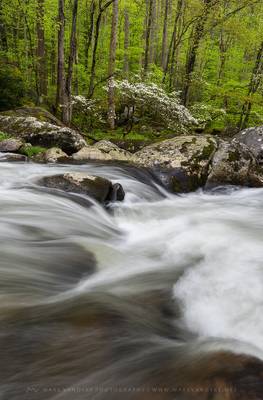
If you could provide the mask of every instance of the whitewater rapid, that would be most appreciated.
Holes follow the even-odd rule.
[[[94,164],[80,166],[1,163],[0,186],[0,317],[5,310],[19,305],[25,307],[36,307],[42,304],[56,304],[88,294],[113,295],[124,299],[123,308],[126,300],[143,296],[170,288],[174,299],[179,306],[180,325],[200,341],[211,341],[220,348],[242,349],[246,353],[263,358],[263,322],[262,313],[263,291],[263,189],[238,189],[230,188],[208,193],[202,191],[185,195],[174,195],[165,191],[150,175],[132,169]],[[124,203],[116,203],[107,210],[94,202],[87,208],[80,202],[86,197],[78,195],[73,198],[61,196],[38,188],[37,181],[44,176],[70,171],[83,171],[108,178],[123,185],[126,195]],[[91,266],[87,274],[82,274],[82,254]],[[77,266],[74,272],[74,262]]]

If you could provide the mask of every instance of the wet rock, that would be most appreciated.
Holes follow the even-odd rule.
[[[193,191],[200,187],[204,186],[209,172],[209,167],[213,156],[217,147],[217,141],[211,136],[200,136],[182,136],[154,144],[146,147],[134,155],[133,162],[138,165],[144,167],[149,168],[156,173],[166,187],[174,192],[188,192]]]
[[[10,115],[7,113],[0,113],[0,129],[13,136],[28,142],[35,146],[48,147],[46,148],[59,147],[66,153],[71,154],[78,151],[86,145],[84,138],[77,132],[67,127],[55,125],[54,123],[46,122],[31,116],[21,116],[21,114]]]
[[[206,187],[208,189],[214,188],[218,186],[229,185],[247,186],[254,187],[259,187],[263,186],[263,174],[258,165],[257,161],[254,156],[244,144],[233,141],[234,142],[221,142],[218,149],[213,158],[211,166],[211,172],[210,172],[207,180]]]
[[[107,161],[129,161],[132,159],[132,155],[127,151],[120,148],[116,145],[108,141],[101,141],[92,146],[86,146],[72,156],[75,161],[79,161],[84,162],[92,160]]]
[[[43,157],[45,162],[50,163],[66,162],[69,158],[68,155],[59,148],[51,148],[44,153]]]
[[[19,149],[23,146],[23,142],[21,140],[10,138],[11,139],[7,139],[0,142],[0,152],[9,152],[11,153],[19,151]]]
[[[234,138],[234,142],[241,143],[245,144],[248,148],[251,151],[258,161],[258,162],[263,163],[263,126],[259,127],[255,127],[244,130],[238,133]]]
[[[123,201],[125,197],[125,193],[123,187],[118,183],[117,183],[113,185],[111,190],[108,196],[108,201],[114,202],[119,201]]]
[[[25,155],[13,153],[7,153],[0,157],[0,162],[27,162],[28,160],[28,159]]]
[[[88,195],[93,198],[100,203],[104,203],[112,200],[113,194],[112,196],[113,187],[112,183],[108,180],[97,176],[92,176],[85,173],[74,172],[72,173],[67,173],[59,175],[48,176],[41,179],[38,183],[41,185],[49,188],[62,190],[68,192]],[[117,200],[118,195],[117,193],[116,198]]]

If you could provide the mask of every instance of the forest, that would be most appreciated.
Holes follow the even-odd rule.
[[[243,128],[263,124],[262,84],[263,62],[263,9],[262,0],[40,0],[0,0],[0,85],[1,89],[0,110],[6,110],[22,105],[43,107],[60,117],[63,122],[99,138],[122,135],[146,137],[180,133],[193,129],[201,132],[230,135]]]

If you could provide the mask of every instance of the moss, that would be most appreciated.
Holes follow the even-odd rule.
[[[11,138],[9,137],[11,136],[6,133],[0,131],[0,141],[7,140],[5,139]]]
[[[44,152],[48,149],[38,146],[24,146],[20,149],[20,153],[25,155],[29,158]]]
[[[228,160],[231,162],[236,162],[240,160],[240,155],[238,151],[230,151],[228,156]]]

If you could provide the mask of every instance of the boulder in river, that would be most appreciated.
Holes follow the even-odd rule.
[[[121,194],[122,188],[120,184],[118,188],[114,185],[108,180],[101,177],[89,175],[87,173],[77,172],[72,172],[58,175],[48,176],[41,179],[38,183],[43,186],[53,189],[58,189],[67,192],[87,195],[93,198],[100,203],[104,203],[110,201],[122,200],[125,198]]]
[[[189,192],[195,190],[200,187],[204,186],[209,172],[209,167],[214,154],[217,148],[217,141],[212,136],[182,136],[167,140],[146,147],[134,154],[133,162],[140,166],[149,168],[155,172],[164,184],[167,187],[174,192]]]
[[[59,147],[66,153],[70,155],[79,150],[86,145],[86,142],[82,136],[77,132],[70,128],[45,121],[40,120],[35,117],[22,115],[19,113],[11,113],[0,113],[0,130],[9,134],[17,138],[28,142],[35,146],[40,146],[49,148],[52,147]]]
[[[44,158],[45,162],[50,163],[65,162],[69,160],[69,156],[59,148],[54,147],[52,148],[47,150],[44,154]]]
[[[23,141],[22,141],[18,139],[10,138],[11,139],[6,139],[0,142],[0,152],[6,152],[11,153],[19,151],[23,145]]]
[[[256,158],[258,162],[263,164],[263,126],[259,126],[261,127],[255,127],[246,129],[238,133],[234,138],[234,142],[245,144],[254,155]]]
[[[26,162],[28,161],[28,157],[24,155],[15,153],[6,153],[0,157],[0,162]]]
[[[129,161],[132,159],[132,155],[127,151],[120,148],[116,145],[108,141],[102,141],[98,142],[92,146],[86,146],[72,156],[73,160],[77,161],[84,162],[92,160],[107,161]]]
[[[220,144],[218,149],[213,158],[211,166],[211,170],[207,179],[206,188],[209,189],[219,186],[228,185],[259,187],[263,186],[263,175],[254,156],[247,147],[246,145],[233,141],[228,143],[222,141]]]

